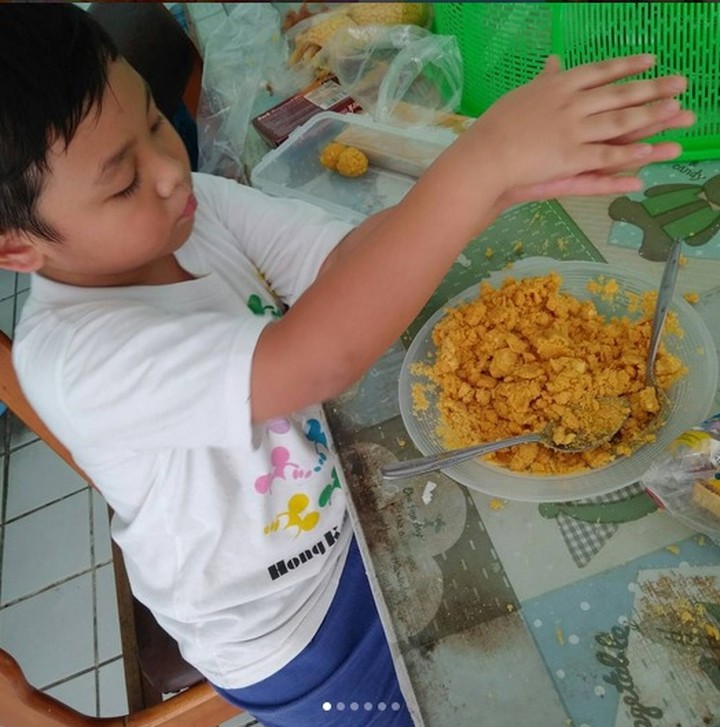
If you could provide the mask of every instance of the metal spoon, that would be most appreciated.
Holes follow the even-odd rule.
[[[630,403],[622,397],[600,397],[596,400],[608,415],[607,426],[600,431],[575,432],[574,440],[567,444],[559,444],[553,439],[560,424],[550,422],[539,432],[526,434],[490,443],[480,444],[381,466],[381,475],[388,480],[415,476],[451,466],[476,457],[504,448],[521,444],[538,442],[555,450],[566,452],[577,452],[596,447],[608,441],[615,435],[630,414]]]
[[[646,366],[646,385],[652,386],[663,402],[665,398],[664,392],[658,387],[654,369],[655,362],[666,317],[672,299],[677,277],[682,247],[682,240],[678,239],[673,243],[664,267],[657,298],[652,324],[650,341]]]

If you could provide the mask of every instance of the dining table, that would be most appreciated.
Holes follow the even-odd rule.
[[[660,279],[664,264],[657,253],[647,254],[651,231],[643,222],[609,216],[613,196],[532,202],[509,209],[464,249],[416,319],[358,383],[324,406],[342,465],[351,518],[408,707],[417,727],[699,727],[720,725],[720,548],[708,535],[679,521],[638,481],[595,497],[561,502],[528,502],[484,494],[483,488],[461,485],[442,470],[395,481],[381,477],[383,464],[420,456],[399,412],[398,382],[407,348],[424,323],[452,297],[520,258],[533,256],[607,262]],[[716,240],[687,249],[678,275],[676,295],[687,294],[713,336],[716,357],[720,342],[720,252]],[[677,164],[670,171],[691,184],[699,164]],[[707,391],[708,413],[720,412],[720,396],[714,385]],[[341,703],[329,709],[351,708]]]

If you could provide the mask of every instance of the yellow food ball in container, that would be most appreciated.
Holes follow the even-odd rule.
[[[351,177],[355,177],[363,175],[368,170],[368,157],[361,151],[353,147],[349,147],[341,152],[337,160],[336,171],[344,176]]]

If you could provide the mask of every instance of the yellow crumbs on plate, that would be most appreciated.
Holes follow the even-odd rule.
[[[582,452],[559,452],[533,442],[486,454],[485,461],[518,472],[534,474],[566,474],[604,466],[620,455],[628,454],[655,438],[654,427],[660,406],[655,389],[645,386],[645,365],[655,293],[639,296],[630,302],[644,312],[636,321],[625,315],[606,319],[598,312],[592,300],[581,300],[561,291],[561,277],[554,272],[544,276],[504,280],[498,288],[482,282],[477,298],[447,310],[431,333],[436,352],[434,362],[413,364],[412,373],[425,377],[427,384],[412,386],[413,410],[429,409],[428,390],[437,398],[437,435],[445,448],[450,449],[541,431],[548,422],[566,422],[575,417],[579,407],[590,409],[599,397],[624,397],[630,405],[630,414],[612,441]],[[662,342],[656,362],[658,385],[665,390],[687,371],[682,361],[668,352]],[[615,280],[599,279],[591,283],[595,295],[615,297],[620,291]],[[666,323],[667,331],[681,335],[675,314],[671,310]]]

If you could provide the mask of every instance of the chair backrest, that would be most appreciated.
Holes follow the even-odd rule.
[[[150,691],[141,676],[148,671],[142,664],[143,655],[152,651],[155,663],[172,664],[172,668],[187,670],[189,666],[174,654],[171,659],[157,657],[157,643],[176,645],[143,608],[142,629],[135,627],[139,604],[132,599],[124,572],[119,549],[113,548],[115,572],[130,714],[114,718],[96,718],[83,715],[36,689],[28,683],[16,661],[0,648],[0,724],[4,727],[163,727],[214,727],[241,712],[221,698],[207,682],[202,680],[164,701],[160,692],[148,697]],[[92,484],[64,446],[39,418],[21,389],[12,361],[12,340],[0,330],[0,401],[30,429],[88,482]],[[142,639],[153,642],[148,649]],[[180,680],[169,674],[171,682]]]

